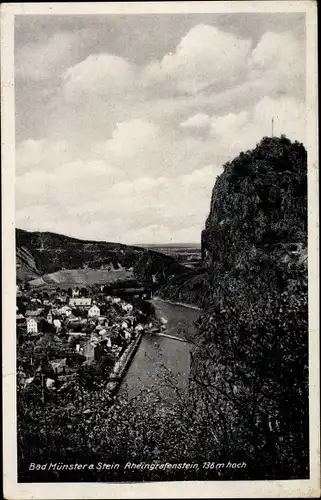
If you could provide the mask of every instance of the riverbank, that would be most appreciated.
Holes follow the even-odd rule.
[[[195,305],[178,302],[170,301],[172,300],[163,299],[157,296],[154,296],[152,300],[155,301],[157,301],[165,303],[182,307],[184,307],[195,310],[199,311],[203,310],[201,308]]]
[[[190,353],[193,348],[192,341],[197,333],[197,328],[195,324],[201,312],[196,309],[171,303],[153,298],[151,302],[155,308],[156,317],[164,318],[166,322],[160,333],[143,335],[141,342],[124,376],[119,390],[131,398],[138,396],[142,392],[149,393],[151,398],[156,391],[161,405],[169,403],[174,404],[177,399],[177,390],[188,398],[190,366]]]
[[[109,377],[106,386],[107,393],[108,391],[111,396],[116,393],[129,366],[138,348],[141,341],[143,335],[142,332],[139,332],[136,338],[129,345],[116,363]]]

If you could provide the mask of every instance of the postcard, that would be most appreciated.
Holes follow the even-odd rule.
[[[4,497],[9,500],[140,498],[311,498],[320,495],[319,308],[317,30],[316,2],[309,1],[184,2],[3,3],[1,13],[3,297]]]

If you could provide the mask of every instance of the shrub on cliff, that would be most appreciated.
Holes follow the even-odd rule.
[[[202,305],[204,297],[207,293],[209,288],[208,279],[208,274],[207,269],[201,268],[195,269],[186,269],[184,273],[176,275],[167,281],[160,289],[157,293],[162,298],[194,305]]]

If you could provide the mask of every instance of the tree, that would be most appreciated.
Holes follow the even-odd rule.
[[[27,309],[25,304],[22,298],[23,297],[17,297],[17,302],[18,312],[23,315],[25,315]]]

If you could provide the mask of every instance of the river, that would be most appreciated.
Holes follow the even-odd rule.
[[[130,398],[136,396],[143,390],[148,391],[151,395],[156,394],[165,402],[175,400],[177,396],[177,388],[182,395],[187,394],[188,388],[188,380],[190,368],[190,353],[192,346],[183,339],[190,338],[195,334],[196,328],[194,324],[201,311],[186,306],[174,304],[158,299],[154,299],[150,302],[155,306],[156,314],[167,320],[166,328],[162,333],[178,337],[183,340],[177,340],[155,334],[145,334],[129,367],[120,388],[120,392],[126,392]]]

